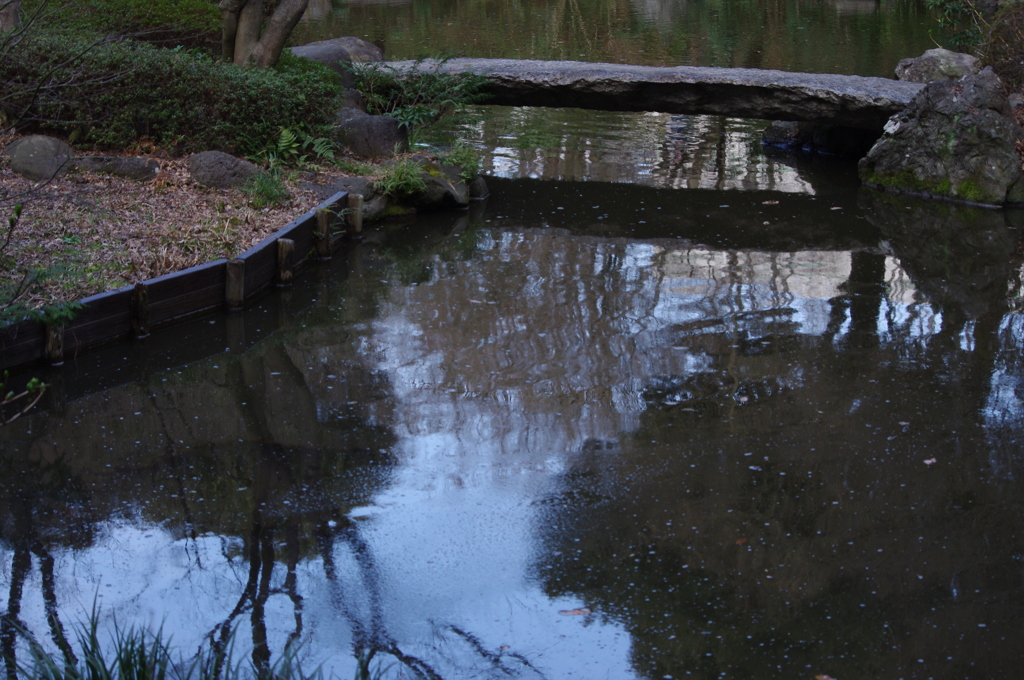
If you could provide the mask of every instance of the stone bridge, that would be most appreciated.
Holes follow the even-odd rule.
[[[426,61],[419,67],[454,73],[475,73],[487,77],[488,104],[515,106],[570,107],[612,111],[652,111],[676,114],[706,114],[732,117],[819,122],[880,132],[890,116],[901,111],[924,85],[874,77],[799,73],[757,69],[683,66],[661,67],[563,61],[543,61],[496,59],[454,59],[441,63]],[[414,62],[391,62],[399,69],[413,68]]]

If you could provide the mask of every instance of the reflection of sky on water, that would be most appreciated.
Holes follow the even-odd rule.
[[[382,612],[383,629],[408,652],[428,661],[446,677],[498,676],[474,643],[492,653],[520,654],[530,664],[508,661],[512,677],[632,678],[630,636],[618,622],[558,613],[589,605],[571,597],[551,599],[532,568],[538,558],[538,526],[549,519],[540,501],[557,492],[559,481],[584,451],[611,450],[638,428],[648,407],[643,391],[658,377],[716,373],[740,338],[794,337],[813,342],[827,334],[837,347],[854,325],[849,308],[837,322],[834,300],[845,295],[854,269],[851,251],[808,250],[782,253],[675,246],[671,242],[597,238],[536,229],[482,232],[471,260],[433,259],[431,279],[416,285],[390,284],[377,317],[363,334],[361,353],[374,369],[386,375],[395,407],[379,414],[394,434],[397,464],[384,488],[351,513],[361,544],[340,542],[332,549],[337,577],[332,580],[321,556],[301,560],[297,572],[308,658],[343,677],[352,675],[352,626]],[[105,616],[162,627],[188,650],[235,606],[248,569],[238,538],[207,535],[185,540],[159,526],[109,520],[92,546],[56,552],[57,596],[69,622],[86,617],[95,593]],[[891,256],[883,267],[887,288],[877,307],[876,332],[883,345],[924,345],[942,329],[942,315],[919,296]],[[984,411],[985,424],[1003,447],[1015,446],[1021,429],[1019,340],[1024,330],[1017,315],[1009,315],[1000,330],[1003,346]],[[279,651],[295,627],[293,603],[283,591],[284,570],[277,566],[266,614],[271,649]],[[801,364],[754,355],[739,358],[733,370],[746,378],[774,377],[785,389],[799,389],[804,375]],[[22,618],[42,632],[45,616],[38,571],[27,588]],[[1,568],[10,576],[11,551],[5,546]]]

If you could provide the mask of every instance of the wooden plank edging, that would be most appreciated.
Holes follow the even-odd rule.
[[[79,300],[82,308],[72,321],[63,327],[47,327],[41,322],[29,320],[0,329],[0,371],[31,363],[45,357],[55,365],[79,350],[123,339],[133,334],[142,338],[152,330],[218,308],[239,308],[265,288],[280,279],[278,253],[288,251],[287,270],[293,272],[324,251],[318,244],[318,227],[323,233],[326,214],[330,215],[326,223],[335,227],[343,222],[349,199],[347,192],[338,192],[283,227],[230,262],[235,274],[241,273],[242,284],[228,273],[229,260],[221,259],[144,281],[134,285],[93,295]],[[328,235],[331,246],[347,234],[336,230]],[[279,248],[279,239],[291,240],[291,247]],[[351,220],[351,226],[356,227],[362,220]]]

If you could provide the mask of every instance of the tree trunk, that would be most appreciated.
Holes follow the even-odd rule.
[[[259,42],[263,17],[263,5],[262,0],[249,0],[241,8],[238,17],[237,28],[235,36],[234,63],[240,66],[246,64],[254,46]]]
[[[222,13],[222,54],[225,59],[233,61],[236,65],[255,66],[265,68],[274,66],[279,59],[288,38],[307,8],[309,0],[282,0],[263,28],[263,0],[221,0],[219,7]]]
[[[279,59],[286,41],[306,10],[309,0],[282,0],[268,21],[257,44],[251,50],[246,63],[264,68],[274,66]]]
[[[21,0],[0,0],[0,32],[6,32],[11,31],[18,27],[20,23],[20,8]]]
[[[222,14],[222,58],[226,61],[234,61],[234,56],[238,22],[238,16],[242,6],[245,4],[245,0],[221,0],[218,6]]]

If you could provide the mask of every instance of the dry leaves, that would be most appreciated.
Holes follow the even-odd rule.
[[[11,279],[26,268],[63,264],[69,271],[52,280],[31,302],[42,304],[74,300],[242,252],[319,203],[314,193],[289,184],[291,199],[278,207],[255,211],[241,192],[206,188],[191,180],[183,159],[158,159],[161,171],[153,181],[141,182],[94,173],[72,172],[42,187],[11,172],[5,159],[0,164],[0,205],[10,211],[14,204],[28,197],[0,274]],[[0,139],[1,146],[11,139]]]

